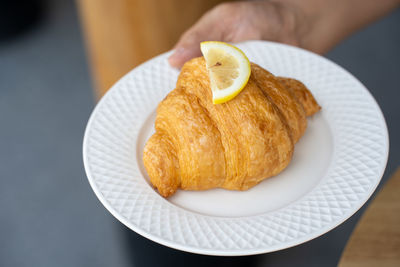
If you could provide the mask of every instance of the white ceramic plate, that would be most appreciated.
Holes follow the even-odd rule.
[[[219,189],[197,192],[179,190],[172,198],[164,199],[150,185],[142,161],[142,153],[146,141],[153,132],[156,106],[175,85],[178,72],[167,64],[168,53],[159,56],[134,69],[117,82],[98,104],[90,117],[86,130],[83,145],[84,164],[89,181],[98,198],[111,213],[129,228],[154,241],[174,248],[195,253],[215,255],[246,255],[270,252],[290,247],[320,236],[343,222],[358,210],[369,198],[379,183],[386,165],[388,153],[388,135],[384,118],[376,102],[367,90],[356,78],[339,66],[320,56],[295,47],[263,41],[251,41],[238,45],[251,60],[277,75],[292,77],[303,81],[312,92],[323,110],[310,119],[306,133],[296,146],[292,161],[284,171],[275,177],[266,180],[246,192],[238,192]]]

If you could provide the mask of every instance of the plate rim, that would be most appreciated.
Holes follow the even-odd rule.
[[[368,193],[364,195],[362,200],[357,201],[357,203],[338,220],[333,221],[313,232],[300,237],[295,238],[290,241],[281,242],[271,246],[261,248],[231,249],[221,250],[195,247],[190,245],[185,245],[164,239],[144,230],[133,224],[121,214],[109,203],[96,184],[92,175],[89,162],[87,149],[88,145],[89,132],[93,123],[96,114],[103,104],[109,98],[113,91],[117,90],[119,84],[121,83],[137,69],[149,64],[154,60],[158,58],[166,57],[174,51],[172,50],[160,54],[135,67],[124,75],[115,83],[110,88],[95,106],[91,113],[85,128],[82,145],[82,153],[85,172],[90,185],[98,199],[111,214],[127,227],[146,238],[168,247],[188,252],[205,255],[220,256],[237,256],[254,255],[272,252],[293,247],[314,239],[321,236],[326,233],[339,226],[357,212],[371,197],[382,180],[383,175],[387,165],[389,153],[389,135],[386,121],[379,105],[374,97],[364,84],[360,81],[351,73],[333,61],[310,51],[297,47],[285,44],[268,41],[252,40],[239,43],[240,44],[259,43],[268,45],[281,46],[305,53],[315,57],[316,56],[321,60],[333,65],[351,77],[368,95],[375,105],[382,126],[382,130],[384,134],[384,158],[382,158],[382,164],[379,165],[379,177]],[[200,214],[201,216],[214,218],[214,216]],[[239,218],[232,218],[228,217],[223,219],[235,220]],[[194,213],[191,210],[186,212]],[[286,209],[284,207],[277,210]],[[247,218],[254,216],[245,216]]]

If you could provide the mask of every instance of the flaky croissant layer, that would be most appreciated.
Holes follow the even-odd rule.
[[[186,190],[204,190],[218,187],[233,190],[247,190],[265,179],[281,172],[290,162],[295,144],[303,134],[307,125],[306,116],[310,116],[321,109],[310,92],[301,82],[288,78],[277,77],[255,64],[251,63],[251,76],[246,86],[239,95],[226,103],[214,105],[204,58],[200,57],[191,60],[184,65],[178,78],[176,86],[158,106],[155,126],[156,132],[147,142],[144,149],[143,161],[151,182],[163,197],[167,197],[175,193],[178,188]]]

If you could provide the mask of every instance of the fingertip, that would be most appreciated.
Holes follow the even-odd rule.
[[[168,57],[168,61],[171,67],[179,69],[181,68],[181,64],[176,60],[175,59],[170,57],[169,59]]]
[[[183,48],[176,48],[173,53],[169,56],[168,61],[171,66],[175,68],[181,68],[183,64],[182,62],[182,58]]]
[[[172,67],[179,68],[181,68],[185,62],[197,56],[201,55],[201,54],[199,49],[190,48],[178,47],[168,59],[169,63]]]

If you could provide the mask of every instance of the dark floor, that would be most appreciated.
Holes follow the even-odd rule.
[[[92,88],[74,1],[54,1],[49,6],[45,17],[34,29],[9,41],[0,43],[0,262],[0,266],[196,266],[208,265],[227,266],[336,266],[345,243],[359,217],[359,213],[326,235],[299,246],[279,252],[251,257],[228,258],[200,256],[169,249],[147,240],[130,231],[110,215],[96,198],[87,181],[82,164],[81,147],[84,128],[93,106]],[[400,87],[398,80],[400,73],[400,9],[396,12],[354,36],[328,54],[329,58],[346,68],[363,82],[376,98],[386,117],[391,139],[389,160],[384,180],[400,165],[400,109],[399,105]]]

